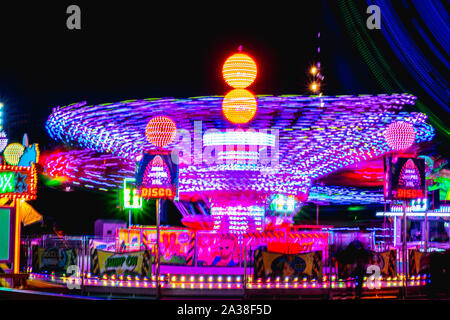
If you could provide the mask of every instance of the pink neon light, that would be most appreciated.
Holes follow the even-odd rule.
[[[175,137],[176,137],[177,129],[174,121],[167,117],[162,116],[158,116],[151,119],[147,125],[145,132],[147,137],[148,141],[158,147],[163,147],[174,141]]]
[[[387,143],[389,147],[396,151],[404,150],[410,147],[415,141],[416,134],[414,128],[411,124],[401,121],[397,121],[399,122],[392,123],[386,130],[384,135]]]

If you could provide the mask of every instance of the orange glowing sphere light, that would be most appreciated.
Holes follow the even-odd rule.
[[[224,98],[222,104],[222,110],[225,117],[231,122],[237,124],[241,124],[249,122],[256,114],[257,106],[256,98],[252,93],[247,90],[243,89],[234,89],[227,94]]]
[[[224,64],[222,69],[223,77],[227,84],[236,89],[249,87],[253,83],[256,78],[257,74],[257,68],[256,64],[252,58],[245,54],[241,53],[236,53],[229,57]]]
[[[313,82],[312,84],[311,82],[310,89],[314,92],[315,92],[319,90],[319,84],[315,82]]]
[[[166,146],[175,140],[177,132],[176,124],[170,118],[163,116],[156,116],[149,121],[146,127],[145,133],[148,141],[154,145],[158,147],[162,147]]]

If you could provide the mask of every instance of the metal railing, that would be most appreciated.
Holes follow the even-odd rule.
[[[123,248],[118,248],[115,237],[82,236],[72,237],[60,237],[48,235],[36,238],[24,237],[21,242],[22,248],[21,271],[36,274],[43,274],[54,279],[66,279],[71,276],[76,277],[82,294],[86,291],[91,279],[96,277],[92,273],[92,263],[95,250],[100,250],[117,254],[124,252]],[[161,275],[157,274],[155,252],[151,242],[146,245],[140,244],[137,249],[150,250],[151,256],[148,278],[150,282],[160,276],[170,274],[175,270],[178,275],[193,275],[206,270],[215,276],[230,274],[230,270],[234,270],[232,274],[241,276],[241,287],[244,292],[250,288],[248,284],[257,281],[255,273],[255,252],[259,247],[248,247],[242,242],[238,243],[239,263],[225,267],[215,266],[203,266],[198,263],[198,248],[196,243],[194,263],[190,266],[182,265],[174,265],[162,263]],[[335,256],[331,253],[333,249],[329,244],[323,252],[322,268],[323,278],[317,280],[325,285],[330,292],[334,288],[332,284],[333,280],[347,288],[350,279],[339,279],[340,272]],[[163,284],[171,281],[168,276],[161,278]],[[397,249],[398,263],[403,254]],[[406,282],[416,278],[406,277]],[[402,270],[399,264],[397,270]]]

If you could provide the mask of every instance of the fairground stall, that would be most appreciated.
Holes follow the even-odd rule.
[[[26,226],[40,221],[42,217],[27,201],[36,199],[37,195],[37,180],[36,165],[39,160],[39,149],[37,144],[29,144],[27,135],[25,134],[22,143],[14,142],[8,144],[8,138],[3,130],[0,133],[0,152],[2,152],[0,159],[0,287],[18,287],[23,286],[29,274],[20,272],[27,263],[22,259],[21,240],[21,229],[22,225]],[[4,107],[0,102],[0,111]],[[3,128],[0,118],[0,130]]]
[[[117,229],[114,235],[61,238],[48,237],[37,241],[33,253],[32,273],[34,277],[80,287],[87,292],[130,292],[150,295],[159,290],[179,294],[200,293],[231,294],[268,289],[317,290],[323,293],[360,286],[375,288],[398,288],[405,284],[403,275],[398,268],[400,246],[376,246],[376,230],[344,230],[328,225],[296,225],[293,218],[306,202],[320,203],[331,188],[334,201],[347,197],[355,203],[362,201],[384,203],[383,192],[372,194],[331,186],[315,183],[321,179],[346,168],[393,156],[404,150],[433,139],[434,131],[422,113],[401,111],[405,106],[413,105],[416,98],[408,94],[342,96],[254,95],[247,89],[257,77],[256,63],[246,54],[239,52],[228,58],[223,67],[223,78],[233,89],[224,96],[208,96],[182,99],[162,98],[123,101],[90,106],[85,102],[54,108],[46,124],[50,137],[71,148],[45,155],[44,165],[47,175],[52,178],[66,177],[66,186],[87,188],[109,192],[124,191],[123,208],[138,211],[143,201],[155,199],[159,215],[161,198],[171,200],[182,215],[183,228],[160,226],[145,226],[131,225]],[[378,266],[378,281],[365,283],[362,275],[355,273],[354,263]],[[421,286],[427,282],[425,273],[408,280],[410,286]],[[64,261],[43,259],[55,248]],[[72,263],[69,258],[76,258],[76,273],[66,271]],[[408,142],[398,150],[396,143],[406,138]],[[361,261],[348,260],[345,256],[357,257],[361,252]],[[364,278],[370,274],[363,271]],[[76,245],[67,245],[74,240]]]

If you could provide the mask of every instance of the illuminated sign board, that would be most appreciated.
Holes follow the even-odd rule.
[[[178,189],[179,171],[177,155],[168,153],[145,153],[138,166],[136,176],[136,187],[142,198],[160,198],[171,199],[178,198]]]
[[[427,199],[415,199],[411,201],[410,205],[411,211],[415,212],[419,212],[427,210],[428,207],[428,203]]]
[[[14,230],[15,222],[15,213],[14,215],[15,208],[10,208],[0,207],[0,263],[12,263],[14,259],[14,242],[15,228]]]
[[[0,198],[6,198],[15,199],[22,198],[27,200],[31,200],[36,199],[37,194],[37,188],[36,186],[37,182],[36,171],[34,165],[30,166],[18,166],[0,165]]]
[[[135,179],[126,178],[124,179],[123,192],[123,196],[122,201],[124,210],[125,209],[138,209],[142,208],[142,198],[139,196],[137,188],[135,186]]]
[[[424,159],[406,158],[395,158],[389,157],[385,159],[385,198],[392,200],[409,200],[421,198],[426,198],[425,166]]]
[[[279,212],[283,212],[290,213],[294,212],[296,203],[294,195],[286,196],[282,194],[277,194],[279,195],[276,195],[272,202],[270,206],[272,211]]]
[[[144,198],[173,198],[173,193],[172,188],[142,188],[141,191],[141,196]]]

